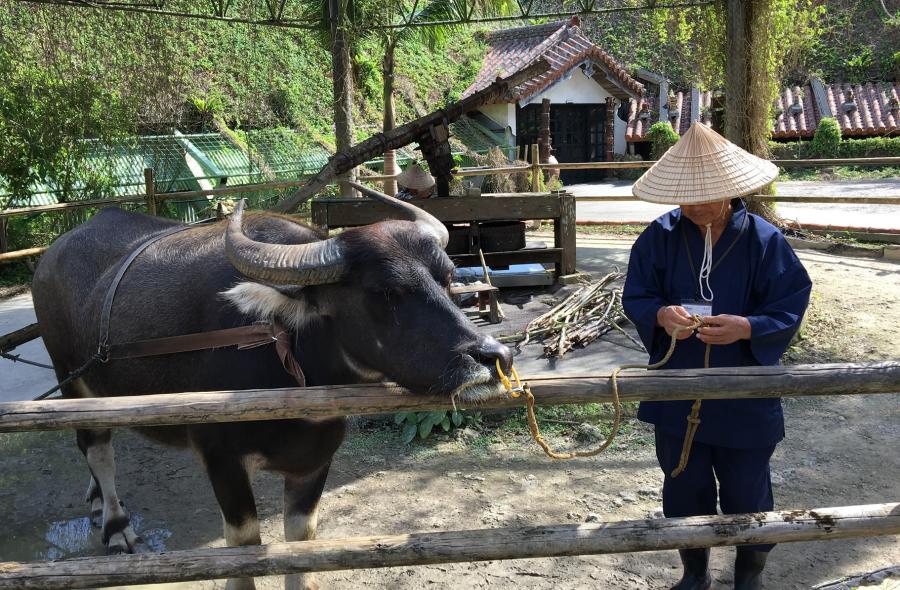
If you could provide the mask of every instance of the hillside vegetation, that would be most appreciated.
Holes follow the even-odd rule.
[[[332,148],[334,139],[330,56],[322,36],[312,31],[13,2],[0,4],[0,176],[7,182],[0,192],[25,192],[34,182],[50,180],[56,187],[90,186],[92,179],[75,179],[71,172],[85,138],[109,139],[128,135],[213,130],[217,120],[236,130],[291,128],[299,142]],[[794,6],[807,17],[802,47],[785,61],[784,76],[798,79],[816,73],[830,80],[855,82],[895,77],[900,63],[900,17],[889,18],[878,1],[821,0],[771,0],[781,6]],[[702,83],[704,72],[712,69],[703,52],[703,38],[721,34],[712,7],[693,9],[610,13],[600,17],[586,17],[582,25],[590,37],[630,69],[642,67],[664,74],[680,85]],[[457,98],[478,72],[486,47],[476,28],[460,28],[435,52],[415,40],[403,43],[397,48],[396,118],[399,125]],[[382,118],[382,49],[376,37],[354,41],[355,114],[356,142],[380,129]],[[95,182],[101,192],[104,179]]]
[[[11,75],[24,64],[31,64],[62,80],[87,79],[115,97],[133,131],[141,133],[165,132],[173,127],[188,131],[200,131],[214,113],[233,127],[289,126],[327,143],[332,134],[330,57],[322,42],[310,31],[260,27],[196,20],[12,3],[0,5],[0,63],[6,62]],[[484,48],[470,35],[456,35],[438,55],[415,45],[401,47],[398,53],[399,84],[398,119],[403,122],[445,100],[457,97],[478,71]],[[361,135],[369,132],[380,123],[382,106],[379,50],[374,42],[358,46],[355,68],[357,93],[356,113]]]

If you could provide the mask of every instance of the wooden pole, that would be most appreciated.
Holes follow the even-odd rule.
[[[40,331],[37,323],[32,323],[22,328],[10,333],[0,336],[0,352],[7,352],[23,344],[40,337]]]
[[[169,425],[302,418],[320,419],[327,417],[451,409],[449,396],[414,394],[394,384],[362,384],[297,388],[164,394],[85,399],[8,402],[0,404],[0,432]],[[691,369],[623,372],[618,379],[621,401],[640,401],[783,397],[887,393],[900,391],[900,361],[865,364],[835,364]],[[612,400],[609,374],[579,377],[523,376],[530,384],[539,405],[602,403]],[[478,401],[477,408],[506,408],[523,406],[522,400],[499,395],[494,399]],[[456,400],[457,407],[468,407],[464,401]]]
[[[541,185],[541,177],[542,173],[540,165],[539,150],[538,144],[531,144],[531,188],[532,192],[539,192]]]
[[[0,254],[0,263],[7,262],[23,258],[26,258],[39,255],[43,253],[47,250],[47,247],[35,247],[37,248],[32,248],[7,252]]]
[[[308,541],[251,546],[195,549],[157,554],[116,555],[30,563],[10,562],[0,564],[0,589],[31,590],[61,590],[270,575],[495,560],[607,554],[751,544],[843,539],[900,534],[900,504],[894,503],[729,515],[559,525],[416,533]]]
[[[483,252],[481,248],[478,248],[478,253],[483,272],[484,282],[489,286],[493,286],[491,281],[489,272],[488,267],[485,260]],[[498,319],[502,320],[506,318],[506,316],[502,309],[498,300],[497,305],[497,311]]]
[[[153,168],[145,168],[144,171],[146,197],[148,213],[153,216],[157,216],[157,203],[155,194],[154,177]]]

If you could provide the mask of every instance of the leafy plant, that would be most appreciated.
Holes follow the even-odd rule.
[[[394,419],[394,423],[402,427],[401,436],[404,443],[408,444],[418,435],[423,440],[428,438],[436,427],[440,427],[444,432],[448,432],[454,427],[460,427],[466,420],[461,412],[455,410],[452,411],[408,412],[396,413]]]
[[[657,160],[670,148],[678,141],[679,136],[670,123],[661,121],[652,125],[648,132],[647,136],[651,144],[651,158]]]
[[[837,157],[838,152],[841,144],[841,131],[839,125],[835,119],[830,117],[825,117],[820,122],[816,130],[810,147],[813,153],[819,157]]]

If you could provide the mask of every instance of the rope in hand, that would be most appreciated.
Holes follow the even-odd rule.
[[[553,450],[540,433],[534,408],[535,399],[527,382],[522,383],[514,367],[510,367],[510,373],[516,383],[515,387],[503,371],[497,358],[496,365],[499,378],[509,394],[514,398],[518,398],[524,392],[526,401],[527,419],[532,437],[548,456],[554,459],[567,459],[596,456],[611,445],[617,434],[621,420],[621,407],[617,380],[619,372],[628,369],[638,369],[653,370],[661,367],[667,363],[674,352],[679,334],[685,331],[692,331],[707,325],[695,314],[691,325],[678,327],[673,330],[669,347],[661,361],[649,365],[637,364],[626,364],[616,368],[610,375],[614,412],[614,418],[610,433],[602,444],[596,449],[585,451],[558,452]],[[671,477],[676,477],[685,469],[696,431],[700,423],[699,415],[702,399],[694,400],[688,419],[688,427],[678,466],[673,470]],[[704,368],[708,368],[711,346],[707,343],[705,353]]]

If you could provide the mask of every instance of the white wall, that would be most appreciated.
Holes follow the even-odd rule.
[[[544,98],[549,98],[552,104],[603,104],[607,97],[611,96],[605,89],[592,79],[585,76],[581,69],[577,66],[570,70],[571,76],[568,80],[560,80],[539,94],[531,96],[526,101],[518,103],[522,106],[529,104],[540,104]]]
[[[567,80],[561,80],[552,85],[541,93],[530,97],[525,101],[518,103],[523,107],[529,104],[540,104],[544,98],[550,99],[552,104],[605,104],[606,98],[612,95],[595,81],[585,76],[580,68],[576,66],[571,71],[571,77]],[[515,133],[516,126],[515,105],[511,103],[485,105],[477,109],[501,126],[510,128],[511,132]],[[618,101],[615,101],[614,111],[608,115],[614,117],[614,153],[624,154],[628,146],[625,140],[626,123],[615,116],[615,110],[618,106]]]
[[[515,105],[512,103],[502,103],[500,104],[490,104],[484,105],[478,109],[482,113],[489,118],[502,127],[510,126],[514,134],[516,128],[515,121]]]
[[[625,137],[627,122],[620,119],[616,114],[616,110],[618,110],[618,103],[612,114],[614,118],[614,139],[613,152],[616,154],[624,154],[627,149],[627,145]]]

